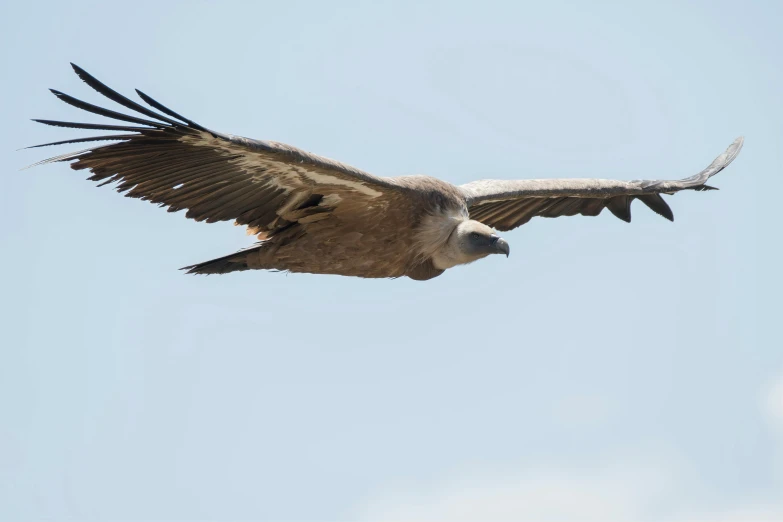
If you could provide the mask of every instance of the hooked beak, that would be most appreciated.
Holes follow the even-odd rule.
[[[494,248],[496,253],[503,253],[508,257],[510,253],[510,247],[508,243],[503,239],[498,236],[494,235],[492,237],[492,245]]]

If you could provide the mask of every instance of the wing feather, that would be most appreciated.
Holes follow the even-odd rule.
[[[707,180],[727,167],[739,154],[744,140],[740,136],[704,170],[693,176],[679,180],[637,180],[629,181],[594,179],[510,180],[482,180],[469,183],[460,187],[467,201],[471,218],[481,221],[500,230],[509,230],[525,223],[535,216],[554,217],[575,215],[596,216],[605,208],[618,218],[627,222],[631,221],[631,204],[637,198],[652,210],[669,220],[673,220],[673,213],[661,194],[672,194],[684,190],[702,191],[715,188],[706,185]]]
[[[360,206],[404,188],[391,179],[374,176],[353,167],[277,142],[255,140],[212,131],[177,113],[137,89],[140,98],[161,113],[145,107],[110,88],[78,66],[71,64],[77,75],[98,93],[132,111],[152,119],[125,114],[83,101],[56,90],[50,90],[61,100],[84,111],[139,126],[96,124],[49,120],[33,120],[48,125],[81,129],[131,132],[135,133],[70,139],[41,145],[45,146],[92,141],[115,141],[119,142],[52,157],[35,165],[58,161],[69,161],[73,170],[87,170],[92,174],[88,179],[105,184],[116,183],[116,190],[129,197],[150,201],[171,211],[187,210],[186,217],[207,222],[234,220],[239,225],[246,225],[259,234],[266,234],[291,223],[289,219],[306,218],[334,209],[334,201],[351,202]],[[315,207],[322,204],[324,196],[338,195],[322,208],[298,212],[297,204],[305,205],[313,194],[319,195]]]

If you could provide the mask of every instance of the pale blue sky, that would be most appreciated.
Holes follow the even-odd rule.
[[[531,517],[528,501],[493,515],[471,492],[493,489],[543,502],[537,520],[549,519],[576,491],[615,507],[635,497],[615,484],[631,486],[643,500],[602,520],[670,520],[764,508],[783,521],[783,431],[776,431],[768,392],[783,375],[780,335],[780,205],[783,132],[783,4],[720,2],[283,2],[4,2],[0,8],[0,51],[3,57],[0,202],[2,341],[0,364],[0,520],[381,520],[453,518],[469,500],[479,519]],[[671,224],[637,203],[630,226],[610,215],[536,220],[507,234],[512,257],[495,256],[424,283],[254,272],[207,278],[182,275],[177,268],[231,252],[250,243],[238,227],[195,223],[91,184],[61,163],[20,172],[19,168],[68,148],[16,152],[19,147],[83,135],[30,123],[29,118],[84,119],[84,114],[49,95],[49,86],[93,102],[104,101],[71,73],[70,60],[127,95],[136,86],[181,113],[218,131],[286,142],[381,175],[430,174],[459,184],[478,178],[556,177],[677,178],[697,173],[741,134],[747,143],[735,163],[713,180],[720,191],[669,197],[677,221]],[[646,476],[654,467],[669,487],[652,501]],[[552,476],[571,493],[529,494]],[[463,491],[440,497],[454,483],[469,484]]]

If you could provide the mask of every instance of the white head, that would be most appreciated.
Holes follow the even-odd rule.
[[[437,268],[443,270],[457,265],[470,263],[492,254],[504,254],[508,256],[510,252],[510,248],[507,242],[501,238],[489,227],[477,221],[471,220],[463,220],[454,229],[445,245],[433,256],[433,265]]]

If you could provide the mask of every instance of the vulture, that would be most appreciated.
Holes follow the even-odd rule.
[[[186,218],[207,222],[232,221],[259,239],[252,246],[218,258],[184,267],[188,274],[218,274],[257,269],[301,273],[330,274],[368,278],[396,278],[406,276],[415,280],[430,280],[452,267],[476,261],[492,254],[510,255],[510,245],[495,231],[510,231],[535,217],[598,216],[605,208],[620,220],[631,222],[631,203],[637,199],[665,219],[674,220],[672,211],[662,196],[685,190],[706,191],[714,188],[705,183],[732,162],[744,144],[740,136],[701,173],[679,180],[537,179],[475,181],[459,186],[428,176],[379,177],[343,163],[278,142],[256,140],[214,131],[178,114],[141,91],[135,91],[147,107],[108,87],[78,66],[70,64],[84,83],[128,111],[116,111],[88,103],[56,90],[50,91],[66,104],[122,123],[84,123],[36,119],[32,121],[54,126],[113,133],[44,144],[37,147],[85,142],[104,142],[90,148],[49,158],[37,163],[68,162],[73,170],[89,170],[91,180],[112,185],[125,196],[150,201],[172,212],[186,210]]]

